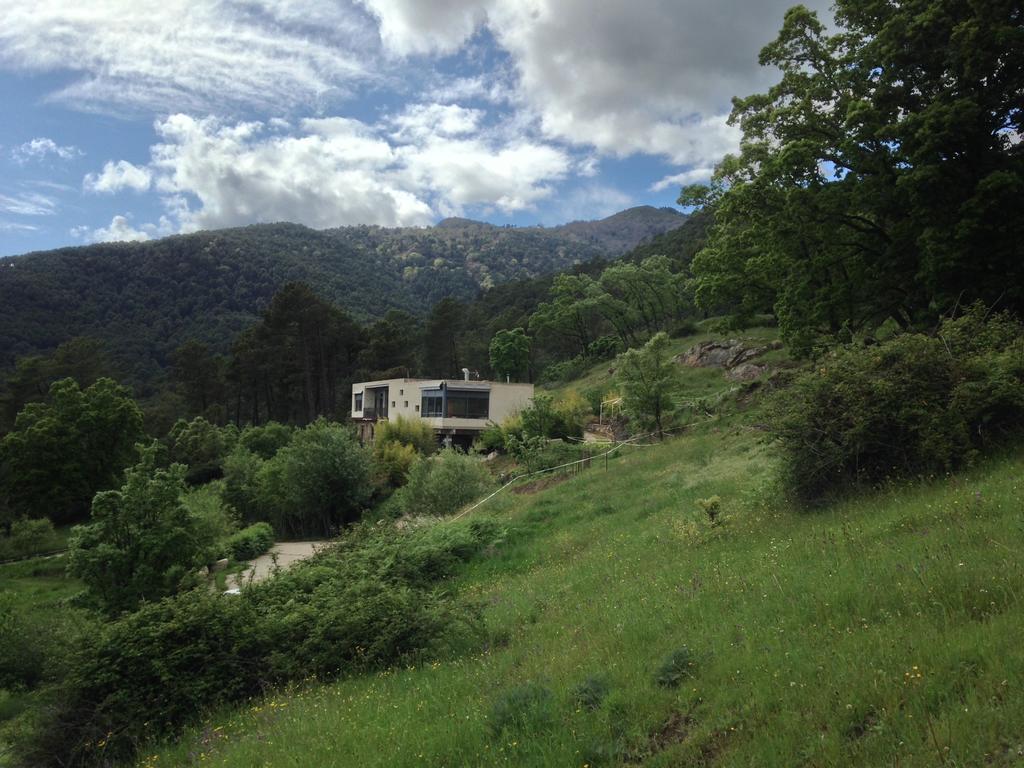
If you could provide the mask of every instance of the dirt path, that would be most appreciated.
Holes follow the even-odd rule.
[[[261,581],[269,577],[273,572],[276,558],[276,565],[282,569],[286,569],[296,562],[309,558],[319,549],[325,546],[330,542],[318,541],[306,541],[302,542],[284,542],[275,544],[270,551],[254,560],[248,569],[232,576],[229,580],[229,587],[238,588],[244,585]]]

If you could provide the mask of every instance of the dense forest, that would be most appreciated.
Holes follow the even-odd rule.
[[[291,281],[315,285],[320,295],[362,321],[379,318],[392,308],[420,314],[443,298],[471,299],[494,285],[547,274],[598,258],[617,257],[640,241],[680,225],[686,218],[673,209],[634,208],[600,221],[574,223],[560,227],[501,227],[464,220],[447,220],[435,227],[389,229],[365,225],[320,231],[293,224],[269,224],[171,237],[147,243],[108,243],[7,258],[0,269],[0,369],[9,368],[18,356],[52,350],[71,337],[88,336],[102,341],[129,381],[146,389],[168,363],[170,352],[190,338],[204,341],[220,352],[266,308],[275,292]]]

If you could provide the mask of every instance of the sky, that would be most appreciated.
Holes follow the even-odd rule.
[[[706,180],[717,161],[738,147],[739,131],[726,123],[732,97],[766,90],[775,74],[757,65],[758,50],[776,35],[789,0],[140,0],[0,0],[0,256],[99,241],[150,239],[183,232],[286,220],[320,228],[349,225],[424,226],[451,215],[519,225],[599,218],[634,205],[674,206],[682,184]]]

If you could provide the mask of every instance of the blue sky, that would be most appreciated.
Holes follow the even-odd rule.
[[[673,205],[681,184],[706,178],[714,163],[737,145],[737,131],[725,123],[731,98],[765,88],[773,74],[757,67],[757,53],[780,26],[786,0],[386,0],[82,0],[73,7],[64,0],[4,0],[0,42],[0,255],[107,240],[144,239],[204,229],[288,219],[319,228],[352,224],[427,225],[452,214],[502,223],[555,224],[577,218],[597,218],[636,204]]]

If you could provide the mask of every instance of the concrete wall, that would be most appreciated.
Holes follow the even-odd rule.
[[[450,390],[456,391],[461,388],[472,390],[489,389],[488,419],[447,418],[432,417],[425,419],[433,427],[439,431],[454,429],[467,430],[483,430],[489,422],[499,423],[529,405],[534,393],[534,385],[518,383],[443,380]],[[374,390],[383,387],[388,387],[388,418],[392,419],[398,416],[409,418],[420,418],[421,394],[422,389],[437,389],[442,380],[391,379],[371,382],[361,382],[353,385],[353,401],[349,404],[354,407],[354,396],[358,393],[363,393],[363,409],[372,409],[374,404]],[[353,409],[350,416],[354,419],[361,419],[365,415],[363,410],[357,411]]]

